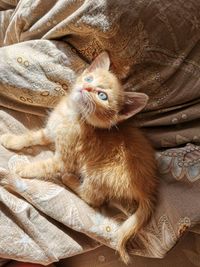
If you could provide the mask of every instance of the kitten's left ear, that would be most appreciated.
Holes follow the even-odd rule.
[[[139,112],[145,107],[147,103],[149,98],[146,94],[142,93],[132,92],[125,92],[125,101],[124,105],[122,109],[119,113],[119,121],[122,121],[127,119],[131,117]]]
[[[110,59],[108,53],[105,51],[103,52],[97,56],[91,64],[87,69],[87,71],[91,72],[92,71],[93,71],[98,68],[104,69],[105,70],[109,70],[110,66]]]

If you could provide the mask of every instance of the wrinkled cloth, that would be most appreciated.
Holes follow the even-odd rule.
[[[200,184],[200,121],[199,117],[200,101],[200,41],[200,21],[199,17],[200,5],[199,1],[169,0],[158,0],[154,1],[142,0],[131,1],[109,0],[0,0],[0,92],[0,134],[11,132],[19,134],[27,130],[41,127],[45,122],[47,115],[69,88],[78,74],[103,50],[108,50],[112,63],[112,71],[117,74],[126,90],[145,92],[151,98],[145,110],[133,118],[132,122],[142,128],[157,149],[157,158],[161,183],[159,198],[154,216],[138,237],[129,244],[129,251],[136,255],[161,258],[173,247],[185,232],[200,222],[200,206],[199,202]],[[52,152],[49,147],[43,148],[37,147],[26,149],[19,153],[9,151],[0,146],[0,177],[1,181],[0,192],[0,258],[10,259],[47,264],[97,248],[103,244],[116,249],[118,224],[116,219],[90,207],[60,183],[49,181],[27,180],[13,174],[12,169],[18,161],[31,161],[49,157]]]

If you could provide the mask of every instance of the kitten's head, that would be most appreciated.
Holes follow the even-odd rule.
[[[125,120],[137,113],[144,108],[148,100],[148,96],[146,94],[133,92],[125,92],[123,88],[118,80],[115,75],[109,72],[110,62],[109,56],[105,51],[99,55],[85,71],[78,77],[76,82],[72,90],[71,99],[74,103],[76,110],[81,114],[82,118],[84,118],[86,122],[96,127],[103,128],[109,128],[124,120]]]

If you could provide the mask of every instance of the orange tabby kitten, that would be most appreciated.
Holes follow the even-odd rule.
[[[110,62],[108,54],[104,52],[98,56],[90,66],[77,80],[70,93],[61,100],[49,117],[46,128],[36,131],[31,131],[22,135],[4,134],[0,139],[1,143],[7,148],[17,150],[34,145],[44,145],[55,142],[55,152],[53,157],[43,161],[20,165],[16,166],[16,172],[23,177],[30,178],[42,178],[65,174],[64,182],[85,201],[94,207],[98,207],[107,202],[111,201],[128,211],[132,210],[136,201],[139,207],[119,228],[118,250],[124,262],[129,262],[129,256],[126,250],[127,241],[141,229],[148,221],[154,209],[157,189],[156,165],[154,155],[154,151],[149,143],[139,130],[133,127],[131,122],[126,120],[144,108],[148,99],[147,95],[134,92],[125,92],[117,79],[109,70]],[[79,183],[81,178],[83,182]]]

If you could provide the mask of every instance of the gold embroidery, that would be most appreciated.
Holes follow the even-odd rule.
[[[50,94],[49,91],[44,91],[40,93],[42,94],[40,95],[44,96],[48,96]]]
[[[29,61],[25,60],[27,61],[24,61],[24,66],[27,67],[29,66]]]
[[[18,63],[22,63],[23,61],[22,57],[18,57],[17,60]]]
[[[106,230],[107,232],[111,232],[111,227],[110,226],[106,226]]]

